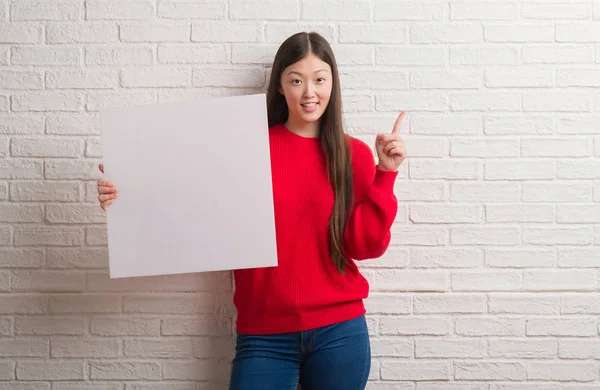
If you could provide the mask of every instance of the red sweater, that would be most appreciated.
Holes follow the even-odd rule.
[[[306,138],[293,133],[281,124],[269,128],[275,225],[278,259],[277,267],[234,270],[235,286],[234,302],[237,309],[237,332],[247,334],[272,334],[301,331],[329,325],[354,318],[366,313],[362,299],[368,297],[369,283],[360,273],[355,263],[351,261],[344,275],[340,274],[332,261],[329,250],[328,222],[332,211],[334,200],[333,190],[327,178],[325,157],[319,138]],[[396,215],[398,204],[392,189],[398,172],[381,170],[376,167],[372,151],[364,142],[351,137],[355,201],[350,221],[345,232],[344,245],[348,256],[356,260],[380,257],[387,249],[391,236],[390,229]]]

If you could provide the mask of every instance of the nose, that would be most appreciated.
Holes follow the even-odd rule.
[[[309,82],[305,84],[306,86],[305,90],[304,91],[304,98],[310,98],[314,97],[315,89],[314,85],[311,83]]]

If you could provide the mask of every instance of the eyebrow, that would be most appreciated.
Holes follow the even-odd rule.
[[[287,75],[296,74],[302,76],[302,74],[296,71],[291,71],[287,73]],[[315,73],[324,72],[328,72],[328,70],[326,69],[320,69],[314,72]]]

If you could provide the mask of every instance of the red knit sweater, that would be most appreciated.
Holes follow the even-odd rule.
[[[290,131],[281,124],[269,129],[278,267],[234,270],[235,286],[234,302],[237,309],[237,332],[247,334],[272,334],[301,331],[329,325],[354,318],[366,313],[362,299],[368,297],[369,283],[360,273],[352,260],[344,275],[340,274],[333,263],[329,250],[328,222],[332,211],[334,199],[333,189],[327,178],[325,157],[319,138],[305,138]],[[355,202],[344,240],[347,255],[356,260],[380,257],[388,247],[391,235],[390,229],[397,212],[398,202],[392,190],[398,172],[380,170],[375,164],[372,152],[364,142],[351,137],[352,162],[354,175]]]

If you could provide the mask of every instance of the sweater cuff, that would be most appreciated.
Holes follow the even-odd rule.
[[[385,191],[393,193],[394,185],[399,171],[391,171],[383,170],[378,167],[377,166],[373,186],[381,189]]]

